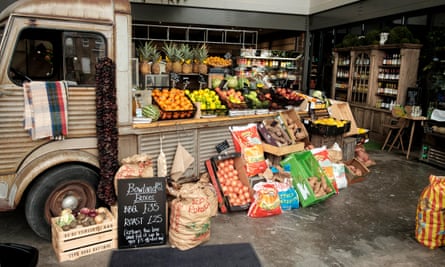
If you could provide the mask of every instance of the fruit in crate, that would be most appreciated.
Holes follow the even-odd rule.
[[[169,89],[154,89],[152,93],[152,97],[162,110],[169,111],[194,110],[193,103],[188,99],[183,90],[175,88]]]
[[[196,103],[197,102],[201,103],[201,110],[227,109],[226,108],[226,106],[222,104],[220,99],[219,98],[219,97],[215,91],[208,88],[204,89],[201,89],[192,91],[188,90],[185,90],[185,94],[194,102]]]
[[[304,96],[289,88],[276,88],[275,91],[276,94],[289,100],[296,101],[304,100]]]
[[[220,186],[224,196],[228,198],[231,206],[240,206],[248,204],[251,202],[251,198],[248,186],[242,183],[239,177],[238,172],[234,166],[234,159],[225,159],[227,160],[222,160],[217,163],[217,175]]]
[[[231,65],[232,63],[231,59],[226,59],[222,57],[215,56],[211,56],[207,58],[206,63],[209,65],[216,67],[227,67]]]
[[[223,90],[220,88],[215,88],[215,92],[217,92],[220,97],[223,101],[228,101],[232,103],[237,104],[245,103],[244,100],[244,96],[243,96],[241,91],[237,91],[233,89]]]
[[[340,120],[330,117],[326,118],[320,118],[314,121],[313,123],[316,124],[326,125],[331,126],[335,126],[339,128],[344,127],[348,121],[344,120]]]
[[[259,93],[255,91],[250,91],[249,93],[244,95],[244,98],[250,102],[250,105],[248,105],[252,108],[268,108],[270,104],[270,100],[269,100],[261,93]]]

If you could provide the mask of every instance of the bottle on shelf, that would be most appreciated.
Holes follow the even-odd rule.
[[[135,93],[133,99],[133,116],[137,118],[141,118],[142,116],[142,111],[141,98],[141,94],[137,93]]]

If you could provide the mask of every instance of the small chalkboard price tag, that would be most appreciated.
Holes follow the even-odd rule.
[[[166,224],[167,220],[166,215],[166,178],[146,178],[118,179],[118,248],[131,248],[166,244],[167,233]]]

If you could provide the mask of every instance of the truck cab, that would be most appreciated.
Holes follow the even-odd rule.
[[[96,190],[100,180],[96,128],[96,64],[102,58],[109,57],[116,64],[115,78],[118,106],[119,125],[123,126],[131,124],[130,104],[131,100],[131,66],[130,62],[131,46],[131,16],[130,5],[127,0],[100,0],[96,1],[80,0],[74,2],[61,0],[18,0],[0,13],[0,148],[0,211],[16,209],[19,203],[23,203],[27,221],[36,234],[46,239],[50,239],[50,218],[59,215],[63,208],[77,209],[83,207],[93,208],[99,204],[96,195]],[[64,81],[67,85],[67,94],[68,134],[61,140],[46,138],[33,140],[23,126],[24,114],[24,84],[31,81]]]

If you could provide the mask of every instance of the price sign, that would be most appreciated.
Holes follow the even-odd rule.
[[[119,179],[118,182],[118,242],[119,248],[129,248],[158,245],[166,244],[166,224],[167,220],[166,215],[166,178],[135,178],[133,179]]]

